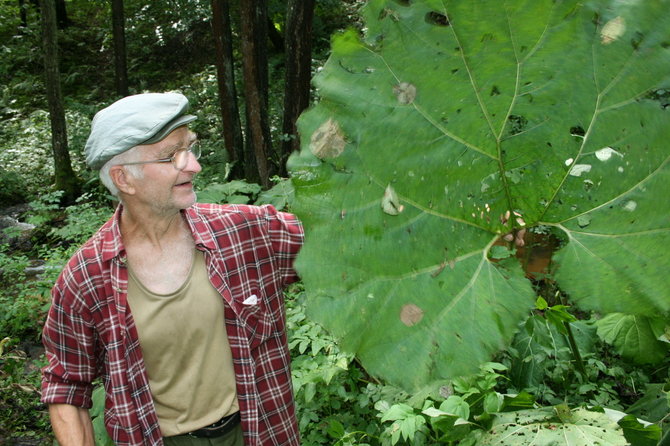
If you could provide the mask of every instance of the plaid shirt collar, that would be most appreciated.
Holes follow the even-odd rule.
[[[116,209],[107,230],[102,234],[103,238],[102,261],[108,261],[117,257],[121,259],[125,259],[126,255],[125,247],[122,240],[121,225],[121,216],[123,212],[123,205],[119,204]],[[216,244],[205,224],[197,213],[190,207],[180,212],[186,221],[193,235],[196,246],[202,246],[207,249],[211,250],[216,248]]]

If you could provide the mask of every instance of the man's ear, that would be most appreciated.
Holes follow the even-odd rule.
[[[124,193],[128,195],[133,195],[135,192],[134,181],[134,177],[122,166],[118,165],[116,166],[112,166],[109,171],[110,177],[115,185],[119,191]]]

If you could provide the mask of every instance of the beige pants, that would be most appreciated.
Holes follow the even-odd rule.
[[[186,435],[182,435],[170,437],[164,437],[163,439],[165,446],[244,446],[241,424],[238,424],[238,426],[225,435],[215,438],[197,438]]]

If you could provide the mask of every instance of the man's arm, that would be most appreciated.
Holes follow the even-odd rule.
[[[57,440],[60,446],[92,446],[95,444],[94,439],[94,433],[89,411],[86,409],[66,404],[49,404],[49,411],[52,427]]]

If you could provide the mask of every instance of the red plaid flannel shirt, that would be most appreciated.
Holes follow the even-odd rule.
[[[282,288],[298,279],[291,265],[303,242],[302,225],[293,215],[276,211],[272,206],[248,206],[197,204],[182,212],[192,231],[197,249],[204,252],[211,283],[225,299],[225,321],[233,358],[245,445],[300,445],[292,395],[289,351],[287,346]],[[42,334],[49,364],[43,370],[42,401],[91,408],[92,381],[101,376],[106,392],[105,425],[116,445],[163,445],[132,313],[127,305],[127,279],[126,256],[119,229],[120,207],[115,214],[72,258],[61,273],[52,291],[53,302]],[[244,305],[243,301],[254,294],[258,299],[257,305]]]

